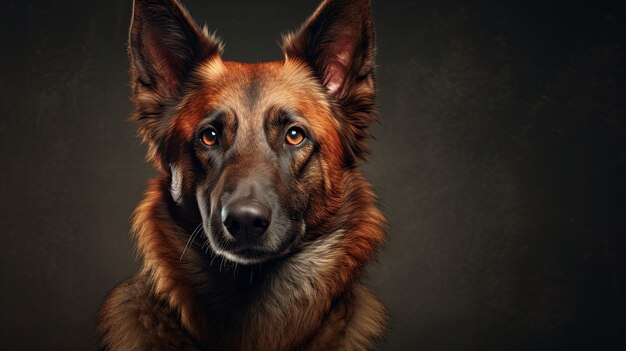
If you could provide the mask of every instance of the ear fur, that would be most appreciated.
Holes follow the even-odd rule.
[[[347,130],[346,137],[350,145],[348,151],[354,156],[362,158],[367,151],[365,141],[369,136],[367,128],[371,122],[375,120],[375,105],[374,68],[375,44],[372,18],[369,0],[325,0],[314,13],[296,32],[285,35],[282,41],[282,47],[287,60],[296,58],[304,61],[311,67],[330,97],[339,105]]]
[[[180,98],[190,74],[198,63],[213,57],[218,58],[222,53],[223,47],[222,42],[204,28],[200,29],[178,0],[134,0],[132,22],[130,28],[128,49],[130,60],[132,99],[135,106],[134,119],[140,122],[139,133],[149,144],[149,158],[154,158],[150,154],[158,153],[155,144],[161,134],[165,109]]]

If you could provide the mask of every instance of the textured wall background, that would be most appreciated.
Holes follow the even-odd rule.
[[[390,243],[371,268],[369,283],[389,307],[393,320],[387,341],[379,345],[382,350],[522,350],[620,349],[626,345],[626,238],[625,12],[616,1],[556,1],[540,4],[524,1],[487,1],[477,2],[373,0],[378,36],[378,79],[381,124],[374,126],[373,156],[364,170],[378,190],[390,223]],[[3,1],[0,5],[0,233],[0,349],[93,349],[94,313],[108,290],[137,270],[128,233],[129,217],[153,171],[143,162],[144,149],[135,137],[135,126],[125,121],[129,111],[125,46],[131,1]],[[252,61],[279,59],[278,32],[296,27],[316,5],[316,1],[184,1],[198,21],[207,21],[227,42],[225,59]]]

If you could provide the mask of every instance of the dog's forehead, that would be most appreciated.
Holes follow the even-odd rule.
[[[174,122],[176,128],[184,139],[188,140],[192,138],[202,120],[212,112],[222,110],[234,112],[241,128],[238,133],[257,134],[262,128],[269,111],[279,108],[289,113],[294,113],[305,119],[314,134],[326,140],[326,144],[331,145],[334,152],[338,153],[340,143],[339,136],[340,124],[334,115],[329,100],[322,87],[311,71],[304,63],[297,61],[282,61],[252,64],[233,62],[224,62],[218,59],[214,59],[201,64],[196,70],[196,87],[181,102],[178,115]]]
[[[262,120],[268,110],[277,108],[298,113],[305,114],[304,111],[313,111],[317,113],[330,110],[330,108],[320,86],[309,71],[303,65],[286,61],[251,64],[235,62],[223,62],[219,60],[213,60],[201,66],[199,72],[202,79],[202,84],[208,88],[208,99],[214,107],[232,110],[241,118],[249,120]]]

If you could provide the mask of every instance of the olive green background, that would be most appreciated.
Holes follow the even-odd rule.
[[[372,156],[363,169],[378,191],[389,222],[389,243],[369,269],[368,283],[387,305],[393,320],[386,341],[380,344],[380,350],[611,350],[626,347],[626,239],[625,12],[618,2],[583,1],[482,1],[478,2],[373,0],[373,11],[377,29],[380,124],[373,126]],[[131,275],[138,268],[128,233],[130,216],[154,170],[143,162],[144,151],[127,119],[130,109],[125,45],[131,10],[131,1],[2,1],[0,5],[0,295],[0,350],[94,350],[93,328],[95,312],[109,289]],[[278,34],[299,24],[316,7],[316,1],[184,1],[198,22],[206,22],[227,41],[225,58],[252,62],[279,59]]]

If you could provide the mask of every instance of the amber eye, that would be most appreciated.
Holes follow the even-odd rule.
[[[217,139],[218,135],[217,130],[211,127],[212,128],[208,128],[201,133],[201,139],[203,143],[207,146],[212,146],[217,144]]]
[[[305,138],[304,132],[301,128],[297,127],[293,127],[288,130],[288,131],[285,138],[286,142],[291,145],[296,146],[294,145],[299,145]]]

